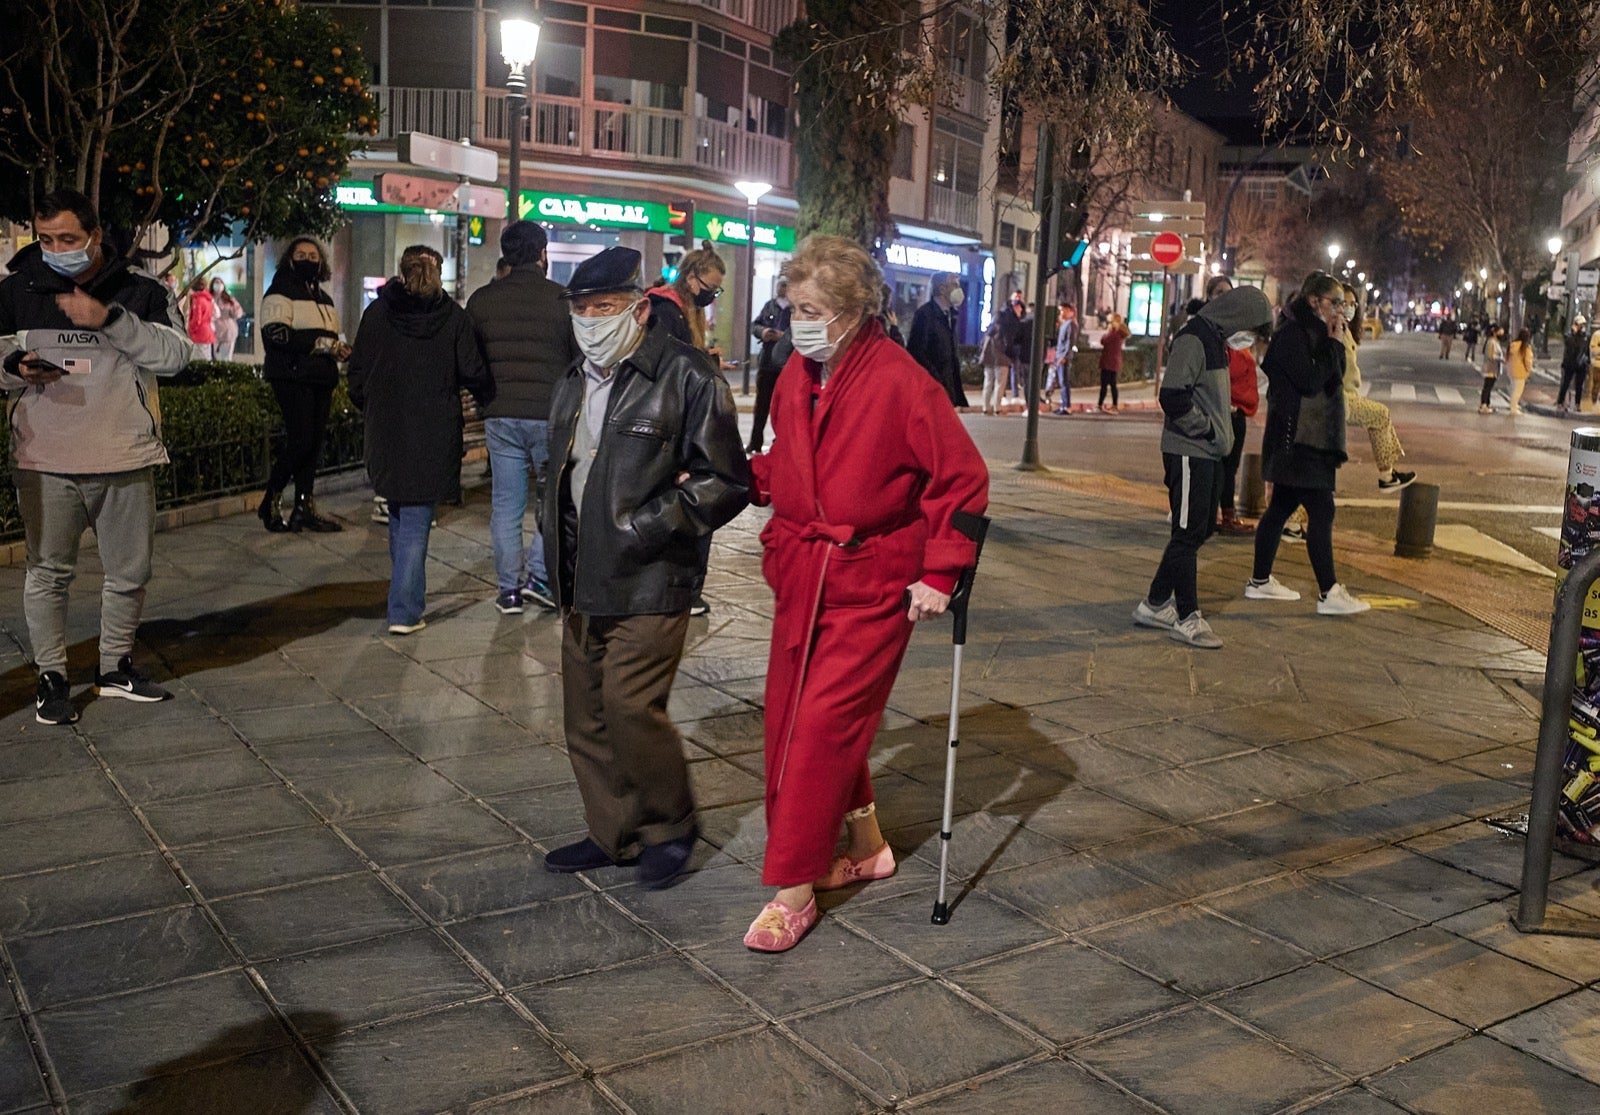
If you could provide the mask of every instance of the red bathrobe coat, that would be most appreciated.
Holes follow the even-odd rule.
[[[797,354],[786,363],[775,386],[771,411],[774,439],[771,451],[753,459],[757,503],[771,505],[774,514],[762,533],[764,575],[777,598],[766,688],[765,740],[767,839],[764,882],[781,887],[813,882],[828,871],[844,814],[873,801],[867,757],[911,633],[904,591],[919,580],[946,594],[975,558],[975,544],[953,528],[950,517],[958,509],[981,514],[987,507],[988,475],[983,460],[940,386],[872,320],[867,320],[825,385],[819,387],[821,366]]]

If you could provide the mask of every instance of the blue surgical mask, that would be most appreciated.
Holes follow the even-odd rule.
[[[79,275],[88,269],[92,261],[91,254],[87,246],[83,248],[64,252],[54,252],[41,249],[43,259],[47,266],[63,276],[72,277]]]

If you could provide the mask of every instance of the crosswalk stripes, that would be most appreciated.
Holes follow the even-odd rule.
[[[1445,384],[1416,384],[1404,382],[1383,382],[1377,383],[1363,382],[1360,394],[1375,401],[1416,403],[1427,405],[1463,406],[1472,401],[1460,388]],[[1476,397],[1475,388],[1472,394]]]

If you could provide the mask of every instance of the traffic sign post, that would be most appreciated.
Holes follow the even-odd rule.
[[[1178,262],[1184,256],[1185,244],[1183,237],[1173,232],[1167,231],[1155,236],[1151,243],[1150,256],[1165,269]]]

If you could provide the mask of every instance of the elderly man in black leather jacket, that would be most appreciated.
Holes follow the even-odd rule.
[[[584,803],[588,836],[549,853],[545,865],[554,872],[576,872],[638,861],[641,886],[667,887],[684,871],[698,834],[681,740],[667,713],[668,696],[687,633],[690,605],[701,589],[706,569],[699,541],[735,517],[747,505],[751,482],[729,386],[707,357],[658,328],[645,331],[650,312],[640,279],[640,253],[618,246],[580,264],[563,296],[571,301],[575,337],[584,357],[555,385],[550,408],[551,477],[544,496],[546,562],[563,616],[563,716],[569,753]]]

